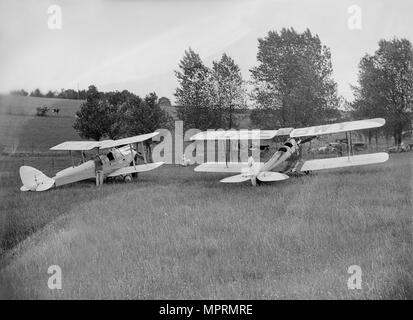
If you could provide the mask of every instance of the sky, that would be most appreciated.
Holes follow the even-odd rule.
[[[244,79],[250,80],[250,69],[257,65],[258,38],[264,38],[269,31],[292,27],[301,33],[308,27],[313,34],[318,34],[323,44],[330,48],[332,56],[333,76],[338,84],[338,93],[349,100],[353,99],[351,86],[357,83],[358,62],[366,53],[373,54],[380,39],[406,38],[413,42],[413,1],[407,0],[200,0],[0,0],[0,92],[5,93],[11,90],[23,88],[29,92],[39,87],[43,92],[64,88],[85,89],[92,83],[103,91],[126,89],[142,96],[155,91],[159,97],[165,96],[174,101],[174,94],[177,83],[174,73],[186,49],[190,47],[201,56],[206,65],[211,66],[213,61],[219,59],[224,52],[231,56],[240,66]],[[61,28],[56,28],[55,11],[47,12],[52,5],[58,5],[61,10]],[[352,11],[351,6],[357,6],[361,11]]]

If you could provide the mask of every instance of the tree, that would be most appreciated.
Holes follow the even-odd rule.
[[[103,99],[104,95],[98,91],[95,86],[92,85],[88,88],[86,101],[81,105],[80,110],[76,112],[76,119],[73,126],[80,136],[87,139],[93,139],[97,141],[108,134],[112,125],[112,120],[110,116],[110,106],[106,99]]]
[[[134,98],[135,96],[134,94],[126,90],[121,91],[123,92],[116,91],[110,92],[106,92],[103,97],[106,99],[108,104],[107,115],[110,120],[110,126],[108,127],[107,136],[112,139],[116,139],[123,135],[126,131],[124,114],[126,109],[125,105],[128,100]]]
[[[37,97],[42,97],[44,96],[40,90],[41,89],[36,88],[35,90],[30,93],[30,96]]]
[[[264,124],[273,128],[279,126],[301,126],[317,124],[338,116],[337,109],[340,101],[337,95],[337,86],[332,77],[332,67],[330,50],[320,42],[318,35],[313,36],[308,29],[303,33],[298,33],[293,29],[282,29],[280,33],[271,30],[264,39],[258,39],[259,43],[257,58],[259,65],[251,70],[253,81],[255,87],[252,96],[255,101],[258,110],[254,111],[252,119],[255,125],[261,125],[261,120],[265,120]]]
[[[55,97],[55,93],[53,91],[49,90],[46,94],[45,97],[50,98],[54,98]]]
[[[354,115],[362,117],[386,117],[386,125],[384,129],[386,134],[392,134],[396,145],[400,145],[402,141],[402,132],[411,125],[411,116],[413,101],[413,52],[412,45],[408,39],[394,39],[390,41],[384,40],[380,40],[378,50],[372,55],[366,54],[361,60],[359,65],[358,86],[353,87],[355,99],[351,105]]]
[[[162,128],[173,129],[173,120],[169,113],[161,108],[156,93],[150,93],[143,99],[135,95],[130,96],[121,108],[122,112],[121,122],[124,129],[123,134],[126,136],[131,136],[144,134],[156,131],[158,129]],[[149,158],[151,154],[151,139],[143,141],[148,151]]]
[[[171,116],[164,110],[162,110],[158,102],[157,94],[153,93],[149,93],[143,100],[138,96],[134,95],[129,98],[123,106],[123,112],[124,116],[123,119],[125,131],[124,134],[131,136],[153,132],[160,128],[172,128],[173,120]]]
[[[198,55],[190,48],[185,53],[179,65],[180,71],[175,71],[176,76],[180,85],[176,90],[175,95],[176,97],[178,116],[183,121],[186,128],[197,128],[203,130],[216,127],[216,120],[213,108],[216,103],[214,99],[213,74],[203,63]]]
[[[162,98],[159,98],[158,104],[162,107],[171,107],[172,105],[170,99],[169,99],[165,97],[160,97]]]
[[[214,112],[216,116],[216,125],[220,128],[231,128],[236,124],[234,114],[246,109],[246,92],[240,69],[233,59],[224,53],[219,62],[213,61],[213,75],[215,83],[216,105]]]

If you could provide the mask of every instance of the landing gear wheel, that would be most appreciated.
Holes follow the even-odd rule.
[[[124,182],[131,182],[132,180],[132,176],[130,175],[125,175],[124,180]]]
[[[311,171],[304,171],[305,175],[308,175],[312,173]]]

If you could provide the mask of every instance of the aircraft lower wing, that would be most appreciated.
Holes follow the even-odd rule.
[[[247,162],[227,162],[229,163],[223,162],[207,162],[197,166],[194,170],[197,172],[211,172],[234,173],[242,173],[245,168],[249,168]],[[257,169],[263,165],[263,163],[259,162],[252,164],[252,169]]]
[[[374,164],[386,162],[389,157],[388,153],[381,152],[383,153],[366,154],[347,157],[341,157],[324,159],[320,159],[305,161],[300,170],[301,171],[312,171],[338,168],[354,166]]]
[[[143,172],[152,170],[157,168],[163,165],[165,163],[163,162],[157,162],[155,163],[150,163],[139,165],[131,166],[118,169],[108,175],[108,177],[113,177],[121,175],[125,175],[135,173]]]

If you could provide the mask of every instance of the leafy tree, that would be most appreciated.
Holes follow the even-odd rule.
[[[110,126],[107,133],[108,137],[112,139],[117,139],[125,133],[125,120],[124,116],[125,110],[125,103],[136,95],[126,90],[121,91],[123,92],[116,91],[110,92],[106,92],[103,97],[106,99],[108,104],[107,115],[109,117],[111,125]]]
[[[251,70],[255,87],[252,96],[255,101],[258,110],[254,111],[252,119],[254,125],[264,125],[273,128],[279,126],[300,126],[316,124],[327,121],[332,118],[337,117],[339,101],[337,94],[336,84],[332,78],[332,67],[330,50],[320,42],[318,35],[312,35],[308,29],[302,33],[298,33],[293,29],[282,29],[279,33],[271,30],[264,39],[258,39],[259,43],[257,58],[259,65]]]
[[[73,127],[78,132],[81,137],[98,141],[103,137],[107,135],[110,130],[112,123],[109,114],[110,107],[108,101],[103,99],[103,94],[99,92],[95,86],[91,85],[88,89],[86,102],[81,105],[80,110],[76,112],[76,119]]]
[[[173,129],[173,120],[169,113],[161,108],[156,93],[151,93],[143,99],[135,95],[130,96],[122,106],[122,115],[121,122],[124,129],[123,134],[126,136],[131,136],[149,133],[161,128]],[[151,150],[151,140],[146,140],[144,143],[148,151],[149,160],[150,160]]]
[[[169,99],[165,97],[160,97],[162,98],[159,98],[158,104],[162,107],[171,107],[172,105],[170,99]]]
[[[126,103],[122,107],[124,121],[125,134],[130,136],[144,134],[153,132],[160,128],[172,128],[173,120],[169,114],[160,107],[156,93],[149,93],[143,100],[138,96],[134,95],[127,99]]]
[[[205,66],[199,56],[190,48],[185,52],[184,56],[179,65],[180,70],[175,72],[179,85],[175,93],[176,99],[178,106],[177,110],[179,118],[184,121],[185,128],[196,128],[204,130],[216,126],[216,119],[213,108],[216,103],[214,96],[213,75],[210,69]]]
[[[173,120],[170,115],[159,106],[157,97],[155,93],[151,93],[143,99],[136,95],[126,90],[121,92],[117,91],[104,93],[98,91],[95,86],[89,86],[87,93],[86,101],[82,104],[80,109],[76,114],[77,117],[74,126],[81,137],[89,139],[99,140],[104,137],[112,139],[149,133],[161,128],[171,128],[173,124]],[[150,140],[145,143],[150,146]]]
[[[35,90],[30,93],[30,96],[37,97],[42,97],[44,96],[40,90],[41,89],[36,88]]]
[[[213,61],[213,74],[215,83],[216,105],[214,109],[214,113],[216,116],[215,124],[220,128],[231,128],[236,124],[234,114],[246,109],[246,92],[240,69],[233,59],[224,53],[219,62]]]
[[[393,135],[395,144],[400,145],[402,141],[402,132],[411,125],[411,116],[413,101],[413,52],[412,45],[408,39],[395,39],[390,41],[384,40],[380,40],[378,50],[372,55],[366,54],[361,60],[359,65],[358,86],[353,87],[355,99],[351,105],[354,115],[360,117],[386,117],[385,133]]]
[[[45,97],[50,98],[54,98],[55,97],[55,93],[50,90],[46,93]]]

